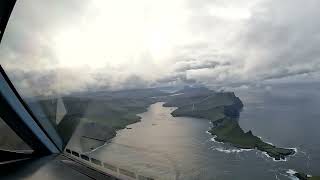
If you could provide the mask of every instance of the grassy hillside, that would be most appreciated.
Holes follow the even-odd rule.
[[[172,116],[181,116],[201,118],[211,120],[212,126],[209,132],[213,135],[216,135],[215,140],[221,142],[229,143],[238,148],[251,149],[257,149],[266,153],[270,156],[277,160],[283,159],[287,156],[296,153],[291,149],[278,148],[270,144],[264,142],[258,137],[253,135],[251,131],[244,132],[238,124],[238,120],[243,104],[239,98],[235,96],[235,94],[231,92],[218,93],[207,89],[197,89],[197,90],[189,88],[172,97],[167,97],[165,106],[174,106],[179,108],[172,112]]]
[[[303,173],[295,173],[294,176],[296,176],[298,179],[303,180],[320,180],[320,176],[311,176],[311,177]]]
[[[66,110],[66,114],[57,126],[55,119],[56,117],[57,102],[55,98],[43,99],[27,103],[32,107],[32,109],[38,118],[48,118],[56,128],[66,143],[69,140],[80,121],[80,120],[92,123],[101,124],[101,126],[109,127],[115,131],[124,128],[128,125],[133,123],[140,122],[140,117],[136,115],[146,111],[150,104],[154,103],[156,99],[151,97],[162,96],[168,94],[155,89],[136,89],[134,90],[112,91],[104,91],[74,94],[67,96],[61,98],[63,102]]]

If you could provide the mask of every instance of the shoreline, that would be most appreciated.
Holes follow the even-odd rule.
[[[220,147],[215,147],[217,148],[212,148],[215,150],[220,152],[229,153],[239,153],[243,152],[256,151],[261,153],[266,156],[266,157],[271,159],[275,162],[285,162],[289,160],[285,157],[284,159],[277,160],[273,157],[267,154],[267,152],[262,151],[255,148],[256,149],[248,148],[242,148],[234,147],[237,149],[228,149],[226,148],[224,149]],[[211,139],[210,137],[210,141],[216,143],[223,144],[225,145],[226,143],[215,140],[217,137],[215,134]],[[288,157],[292,157],[296,155],[298,152],[297,148],[284,148],[286,149],[290,149],[294,151],[294,154],[290,155],[288,155]],[[210,132],[206,131],[206,133],[210,134]],[[267,143],[269,144],[275,146],[271,143]],[[259,138],[262,140],[260,136]]]
[[[254,135],[251,131],[245,132],[240,126],[238,121],[242,110],[244,106],[241,100],[232,92],[221,92],[217,93],[212,91],[208,91],[201,95],[195,95],[190,97],[183,95],[177,96],[173,99],[168,99],[164,105],[166,107],[178,107],[170,114],[174,117],[191,117],[205,119],[209,120],[211,125],[210,129],[205,133],[209,133],[213,136],[212,140],[224,143],[229,143],[236,148],[243,149],[255,149],[264,152],[276,161],[286,160],[286,156],[293,155],[297,152],[291,148],[282,148],[275,146],[271,143],[266,143],[260,138]]]

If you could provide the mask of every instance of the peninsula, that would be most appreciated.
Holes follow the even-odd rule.
[[[295,150],[287,148],[280,148],[265,142],[260,138],[256,136],[250,131],[244,132],[239,125],[238,120],[241,111],[243,107],[243,104],[239,98],[232,92],[217,92],[204,88],[186,88],[179,92],[178,92],[176,96],[172,96],[166,99],[164,106],[170,106],[179,107],[171,113],[173,116],[178,117],[184,116],[189,117],[201,118],[210,120],[212,125],[209,131],[214,137],[215,141],[228,143],[235,147],[243,149],[256,149],[264,152],[275,160],[285,160],[285,157],[291,155],[295,154]]]

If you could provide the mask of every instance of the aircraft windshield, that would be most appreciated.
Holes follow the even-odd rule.
[[[99,170],[124,179],[217,179],[221,180],[274,179],[310,178],[305,175],[320,176],[320,110],[320,72],[320,21],[315,20],[320,16],[320,1],[313,0],[307,1],[290,0],[276,1],[266,0],[216,1],[200,0],[82,0],[54,1],[30,0],[17,1],[2,40],[0,51],[0,62],[15,87],[43,127],[50,129],[49,135],[61,140],[65,153]]]

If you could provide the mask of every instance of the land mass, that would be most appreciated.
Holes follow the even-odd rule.
[[[280,148],[268,143],[264,142],[250,131],[244,132],[239,125],[238,120],[243,104],[240,99],[231,92],[216,92],[203,87],[187,87],[175,93],[167,93],[154,88],[118,91],[106,91],[74,94],[69,96],[62,97],[67,113],[56,128],[62,135],[66,143],[69,140],[77,125],[81,120],[81,124],[91,123],[85,127],[95,127],[102,126],[101,130],[107,129],[109,133],[89,133],[86,130],[84,136],[90,141],[97,139],[107,141],[115,136],[117,130],[123,129],[128,125],[134,123],[139,122],[140,118],[137,114],[147,111],[147,108],[153,103],[161,101],[166,102],[164,106],[178,107],[171,114],[176,117],[182,116],[189,117],[201,118],[210,120],[212,125],[209,131],[214,137],[216,141],[228,143],[238,148],[249,149],[257,149],[264,152],[276,160],[282,160],[287,156],[296,153],[293,149]],[[51,108],[54,101],[51,99],[38,101],[41,105],[46,116],[54,122],[56,118],[56,110]],[[89,147],[90,150],[96,147]],[[105,135],[107,138],[101,137]]]
[[[215,141],[228,143],[238,148],[247,149],[256,149],[264,152],[275,160],[284,160],[286,156],[292,155],[296,152],[292,149],[284,148],[280,148],[265,142],[260,138],[256,136],[250,131],[244,132],[239,125],[238,120],[243,104],[239,98],[235,96],[235,94],[231,92],[217,92],[204,88],[198,89],[186,88],[176,94],[178,95],[166,97],[164,106],[170,106],[179,107],[171,114],[176,117],[181,117],[181,116],[207,119],[211,121],[212,125],[209,131],[214,137]]]
[[[302,173],[298,173],[298,172],[294,174],[292,174],[300,180],[320,180],[320,176],[313,176]]]
[[[56,122],[58,101],[57,98],[39,98],[34,101],[31,100],[27,102],[29,106],[32,106],[32,109],[36,111],[37,118],[48,118],[54,125],[66,144],[74,134],[76,128],[80,128],[80,134],[83,150],[94,149],[102,144],[115,137],[117,130],[124,129],[127,125],[139,122],[141,118],[136,115],[145,112],[150,105],[156,102],[156,99],[151,97],[166,96],[168,93],[152,88],[147,89],[136,89],[132,90],[110,91],[89,92],[73,94],[67,96],[59,97],[62,99],[66,113],[58,125]]]

